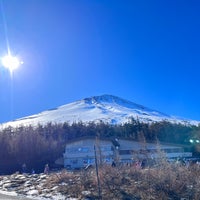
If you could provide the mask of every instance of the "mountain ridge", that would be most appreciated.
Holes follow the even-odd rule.
[[[84,123],[93,122],[97,123],[101,121],[112,124],[122,124],[129,121],[132,118],[137,119],[142,122],[147,123],[163,121],[167,121],[175,123],[198,125],[200,121],[181,119],[183,118],[174,117],[164,113],[158,111],[130,101],[113,95],[105,94],[104,95],[88,97],[81,100],[76,101],[54,108],[29,116],[21,118],[0,125],[4,127],[10,126],[17,127],[23,125],[29,125],[46,124],[50,122],[55,123],[62,123],[66,122],[70,124],[80,121]]]

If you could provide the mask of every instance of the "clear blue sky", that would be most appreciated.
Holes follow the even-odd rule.
[[[7,31],[6,36],[9,41],[11,51],[25,62],[15,71],[12,80],[8,71],[0,65],[0,123],[33,114],[90,96],[105,94],[112,94],[169,114],[192,119],[200,120],[200,94],[199,90],[200,82],[200,1],[194,0],[110,0],[0,0],[3,5],[3,10],[6,20]],[[1,10],[0,21],[0,57],[6,53],[6,45],[3,15]]]

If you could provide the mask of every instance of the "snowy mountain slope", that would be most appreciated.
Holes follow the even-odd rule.
[[[70,123],[81,121],[85,123],[93,121],[96,122],[102,121],[107,122],[113,124],[117,124],[127,122],[132,117],[139,120],[143,122],[153,122],[165,120],[169,121],[173,123],[187,123],[191,124],[198,125],[198,121],[187,120],[173,117],[157,111],[145,107],[112,95],[104,95],[100,96],[96,96],[77,101],[61,106],[57,108],[48,110],[35,115],[30,116],[19,119],[0,125],[4,127],[9,126],[9,125],[15,127],[22,125],[30,125],[30,124],[34,126],[38,124],[45,124],[49,122],[56,123],[61,123],[66,122]]]

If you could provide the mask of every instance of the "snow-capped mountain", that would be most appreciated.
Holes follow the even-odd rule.
[[[182,118],[177,118],[143,106],[123,99],[115,96],[109,95],[103,95],[101,96],[96,96],[77,101],[61,106],[57,108],[48,110],[34,115],[22,118],[1,125],[4,127],[11,125],[10,126],[16,127],[22,125],[31,125],[33,126],[39,124],[45,124],[49,122],[56,123],[60,123],[67,122],[70,124],[74,122],[82,121],[83,123],[92,122],[90,121],[98,122],[102,121],[114,124],[124,123],[130,120],[130,118],[134,118],[139,120],[143,122],[154,122],[166,120],[173,123],[178,123],[198,125],[199,123],[198,121],[181,119]]]

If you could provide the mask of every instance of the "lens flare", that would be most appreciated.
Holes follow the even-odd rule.
[[[16,57],[9,55],[5,55],[7,56],[2,57],[1,62],[2,60],[2,65],[6,68],[10,70],[8,71],[12,71],[11,72],[19,67],[22,62],[20,62],[20,60]]]

